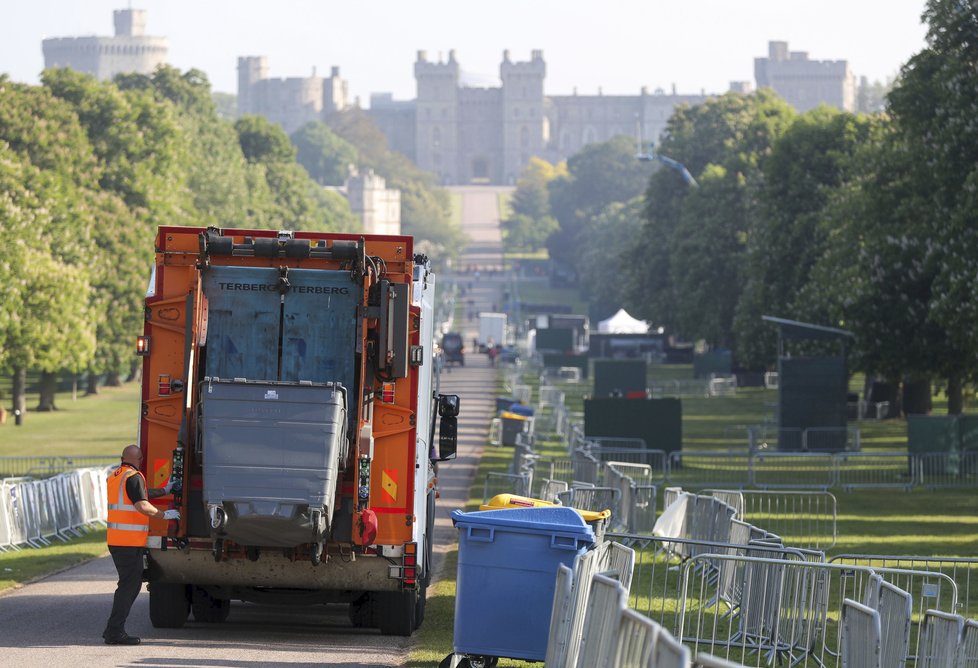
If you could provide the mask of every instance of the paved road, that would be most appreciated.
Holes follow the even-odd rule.
[[[134,606],[127,625],[128,633],[144,638],[138,647],[108,647],[99,638],[110,608],[116,575],[109,557],[103,557],[0,596],[0,665],[47,666],[93,665],[98,666],[329,666],[339,668],[357,668],[403,665],[412,640],[382,636],[375,630],[356,629],[349,624],[345,606],[319,606],[311,608],[270,607],[234,602],[228,621],[217,626],[190,622],[181,630],[153,629],[148,617],[148,594],[142,593]],[[440,568],[445,553],[457,540],[448,515],[452,509],[463,506],[486,439],[488,422],[495,403],[486,388],[491,388],[495,372],[488,367],[486,356],[468,354],[465,368],[453,368],[442,375],[442,392],[458,393],[463,399],[459,425],[459,459],[439,467],[441,497],[436,515],[436,569]],[[496,194],[477,191],[464,194],[463,227],[474,243],[473,253],[464,259],[487,266],[500,255],[498,228],[493,236],[492,221],[499,219]],[[467,296],[476,300],[476,308],[486,310],[498,297],[491,281],[474,287]],[[464,329],[470,342],[472,333]]]

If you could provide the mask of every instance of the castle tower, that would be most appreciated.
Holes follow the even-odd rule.
[[[425,51],[419,51],[414,69],[417,86],[416,119],[416,163],[422,169],[438,174],[443,184],[459,183],[458,156],[458,122],[459,68],[454,51],[450,51],[447,62],[429,62]]]
[[[530,62],[511,62],[508,50],[504,52],[500,70],[502,86],[503,140],[503,177],[505,183],[515,183],[524,167],[533,156],[542,156],[545,148],[544,87],[546,67],[541,50],[532,50]]]
[[[257,86],[258,82],[268,78],[268,62],[265,56],[238,57],[238,79],[237,108],[238,116],[259,113],[260,106],[258,97],[259,93]]]
[[[115,30],[115,36],[120,37],[129,37],[142,36],[145,34],[146,18],[146,10],[141,10],[126,9],[124,10],[115,10],[113,14]]]
[[[115,36],[107,37],[90,36],[80,37],[59,37],[44,39],[41,44],[46,68],[69,67],[77,71],[89,74],[101,81],[111,80],[119,73],[135,73],[149,75],[160,65],[166,62],[168,51],[167,38],[146,35],[146,11],[128,9],[114,11]]]

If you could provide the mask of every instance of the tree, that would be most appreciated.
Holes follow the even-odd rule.
[[[273,163],[277,162],[288,163],[295,162],[296,156],[296,149],[281,128],[261,116],[251,115],[246,115],[239,118],[234,124],[242,151],[246,159],[252,163]]]
[[[738,363],[750,368],[764,368],[773,363],[776,352],[776,330],[760,318],[764,314],[822,323],[827,314],[813,307],[809,298],[800,301],[799,295],[809,282],[812,268],[825,251],[827,237],[833,230],[826,224],[824,210],[833,192],[851,179],[852,156],[868,141],[873,129],[881,127],[881,121],[820,107],[798,117],[774,143],[764,165],[762,181],[746,247],[743,292],[738,303],[735,324]]]
[[[326,124],[317,121],[307,124],[291,135],[291,140],[297,150],[297,160],[317,183],[324,185],[343,185],[350,174],[350,168],[356,165],[358,161],[357,151],[353,146],[332,132]]]
[[[659,152],[683,164],[702,184],[693,189],[672,169],[658,169],[650,179],[645,194],[645,225],[625,261],[626,306],[636,317],[661,323],[682,336],[724,346],[732,345],[733,316],[743,288],[744,277],[741,271],[765,162],[773,144],[795,117],[794,111],[771,91],[763,90],[748,96],[731,93],[693,107],[679,107],[669,121]]]
[[[978,18],[967,4],[949,0],[929,0],[923,16],[928,23],[927,47],[908,61],[888,98],[890,123],[885,133],[861,153],[861,176],[837,194],[835,206],[848,214],[819,268],[822,289],[840,277],[845,281],[845,292],[830,303],[858,336],[857,362],[865,369],[914,385],[937,378],[946,381],[949,413],[962,411],[962,385],[978,373],[978,341],[973,322],[978,313],[978,214],[974,192],[978,181],[978,98]],[[927,405],[903,406],[906,412],[925,410]]]
[[[567,175],[551,180],[547,186],[551,212],[559,224],[559,230],[550,236],[547,245],[551,258],[566,266],[575,267],[579,234],[586,225],[609,204],[627,202],[641,193],[651,170],[649,165],[636,161],[634,139],[619,135],[606,142],[589,145],[567,160]]]
[[[505,247],[510,250],[526,250],[535,251],[544,246],[550,235],[557,231],[559,224],[551,214],[548,184],[555,179],[567,175],[566,164],[551,165],[548,161],[533,157],[522,172],[510,203],[511,214],[502,223]]]
[[[581,236],[580,259],[578,263],[582,293],[592,306],[591,315],[596,319],[606,318],[614,314],[623,302],[621,278],[625,254],[639,234],[642,224],[642,213],[643,203],[641,197],[636,197],[626,203],[613,203],[592,220],[592,224],[583,229]]]

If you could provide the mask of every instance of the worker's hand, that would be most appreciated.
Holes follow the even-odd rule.
[[[170,509],[163,512],[163,516],[162,516],[164,520],[180,520],[180,511],[176,509]]]
[[[163,488],[164,494],[168,495],[172,492],[175,482],[171,476]]]

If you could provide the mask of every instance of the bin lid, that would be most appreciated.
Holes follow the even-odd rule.
[[[527,406],[517,402],[515,402],[509,406],[507,412],[510,413],[531,417],[534,415],[534,410],[531,406]]]
[[[466,513],[456,510],[451,513],[452,522],[457,526],[487,526],[542,531],[556,531],[580,535],[593,541],[594,537],[593,531],[576,510],[558,506],[554,507],[507,508],[503,509],[476,511]]]
[[[485,504],[480,506],[480,510],[512,509],[532,507],[565,507],[558,504],[528,497],[505,493],[494,496]],[[609,519],[611,510],[595,511],[571,508],[576,512],[581,515],[586,522]]]
[[[527,420],[529,416],[519,414],[508,411],[504,411],[500,413],[500,417],[504,419],[516,420],[523,421]]]

